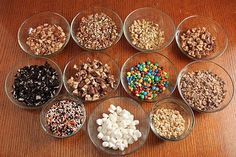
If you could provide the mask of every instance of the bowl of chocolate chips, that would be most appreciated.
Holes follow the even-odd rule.
[[[72,95],[77,97],[83,101],[95,101],[103,99],[107,97],[113,93],[118,88],[120,81],[120,71],[117,62],[108,55],[104,53],[98,52],[82,52],[77,56],[72,58],[66,65],[63,74],[63,79],[64,85],[68,93]]]
[[[228,45],[228,39],[227,34],[221,25],[217,22],[210,18],[197,15],[193,15],[195,16],[190,16],[186,18],[178,25],[175,37],[178,46],[181,52],[185,55],[194,60],[210,60],[215,58],[223,54],[226,49]]]
[[[62,73],[58,65],[53,61],[49,59],[43,58],[28,58],[26,62],[20,64],[13,67],[12,66],[12,70],[8,74],[5,81],[5,91],[7,95],[11,102],[18,106],[22,108],[29,109],[35,109],[40,108],[49,102],[58,95],[63,85],[62,80]]]

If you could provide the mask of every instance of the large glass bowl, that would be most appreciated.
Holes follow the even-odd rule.
[[[185,102],[187,104],[190,106],[191,106],[184,97],[181,90],[180,86],[181,80],[183,75],[189,72],[197,71],[202,70],[207,70],[213,73],[218,75],[225,83],[226,96],[224,100],[220,105],[219,107],[213,110],[209,110],[203,111],[198,109],[194,107],[192,107],[195,111],[202,112],[210,113],[211,112],[216,112],[222,110],[226,107],[228,106],[232,99],[234,94],[234,86],[233,81],[231,77],[227,71],[221,66],[211,61],[195,61],[186,65],[180,72],[177,79],[178,89],[180,94],[182,98]]]
[[[69,41],[70,37],[70,26],[67,20],[61,15],[57,13],[48,11],[46,12],[42,12],[34,15],[24,21],[21,25],[18,31],[18,36],[17,34],[18,40],[19,46],[20,46],[22,50],[28,54],[29,54],[36,57],[42,56],[47,57],[58,54],[60,52],[63,50]],[[47,23],[52,25],[55,24],[62,27],[61,28],[64,30],[66,36],[66,40],[62,47],[57,51],[53,53],[49,54],[35,54],[26,43],[28,37],[30,32],[33,28],[35,28],[40,25],[45,24],[43,23]]]
[[[175,38],[178,46],[182,53],[188,57],[194,60],[210,60],[222,55],[226,49],[228,45],[228,38],[227,34],[223,28],[219,23],[215,21],[210,18],[197,15],[193,15],[195,16],[190,16],[184,19],[178,26],[176,32]],[[182,32],[187,30],[188,29],[194,28],[195,27],[206,27],[208,31],[212,34],[212,36],[216,38],[215,42],[216,44],[216,45],[212,53],[208,56],[200,58],[196,58],[189,55],[182,49],[181,45],[180,36],[182,33]]]
[[[104,50],[108,48],[109,48],[114,45],[119,41],[121,37],[123,32],[122,27],[123,27],[123,23],[121,19],[118,14],[111,10],[106,8],[100,7],[92,7],[78,13],[73,19],[71,25],[71,35],[73,39],[79,47],[80,47],[85,50],[92,51],[99,51]],[[82,18],[97,13],[104,13],[110,17],[115,23],[117,27],[118,36],[114,42],[108,47],[103,48],[99,49],[89,49],[85,47],[79,43],[77,38],[76,35],[78,31],[78,28],[80,24]]]
[[[173,93],[176,87],[177,75],[176,68],[172,61],[163,55],[159,53],[150,53],[140,52],[135,54],[126,60],[122,67],[120,76],[122,85],[126,92],[133,98],[138,101],[152,102],[159,101],[159,100],[169,96]],[[128,70],[129,72],[132,65],[133,67],[139,63],[145,62],[146,61],[150,61],[154,63],[158,63],[161,66],[163,66],[165,72],[166,71],[167,72],[169,76],[168,81],[169,81],[169,85],[166,89],[165,91],[155,98],[150,100],[142,100],[132,93],[128,87],[128,82],[126,78]]]
[[[96,52],[83,52],[72,58],[66,65],[64,69],[63,75],[63,79],[64,85],[66,89],[69,94],[73,95],[73,88],[72,88],[68,85],[67,81],[70,77],[75,75],[74,64],[78,65],[82,64],[87,61],[88,57],[91,61],[95,59],[100,61],[104,64],[108,64],[110,67],[111,74],[113,74],[116,82],[114,88],[109,88],[107,94],[99,99],[94,101],[97,101],[103,99],[110,96],[113,92],[115,92],[119,85],[120,81],[120,70],[116,61],[108,55],[106,53]],[[80,96],[79,98],[82,100],[82,99]],[[91,101],[93,101],[92,99]]]
[[[146,7],[144,8],[140,8],[133,11],[127,16],[124,22],[124,28],[123,26],[124,32],[125,38],[126,38],[130,45],[139,51],[146,52],[157,52],[162,50],[170,45],[174,38],[176,28],[174,23],[171,17],[165,13],[160,10],[154,8]],[[142,49],[138,47],[132,43],[131,36],[129,30],[129,28],[135,20],[143,20],[141,19],[149,20],[147,21],[152,21],[157,24],[158,24],[160,29],[163,31],[164,31],[164,38],[165,38],[164,42],[161,46],[157,48],[152,50]]]
[[[5,91],[8,97],[11,101],[11,102],[19,107],[26,109],[35,109],[40,108],[44,105],[46,104],[51,100],[58,95],[61,89],[63,84],[62,81],[62,73],[59,67],[55,62],[51,60],[46,58],[41,57],[39,58],[26,58],[28,59],[23,62],[23,61],[19,64],[12,67],[11,66],[11,70],[8,74],[5,81]],[[60,81],[59,87],[56,92],[54,96],[44,104],[43,104],[39,106],[28,106],[23,103],[18,101],[14,98],[13,97],[12,93],[13,87],[12,88],[15,79],[15,75],[16,75],[18,69],[25,67],[23,66],[38,65],[44,65],[46,62],[50,64],[57,72],[59,77],[59,81]]]
[[[194,126],[195,122],[194,114],[191,108],[181,100],[177,98],[171,97],[169,97],[158,102],[153,105],[152,110],[150,114],[150,124],[151,128],[155,135],[159,137],[161,139],[167,141],[176,141],[181,140],[187,137],[191,132]],[[160,135],[159,134],[156,130],[153,124],[152,118],[155,113],[157,109],[161,109],[162,108],[176,110],[180,112],[185,121],[185,129],[182,135],[181,135],[176,138],[167,138]]]
[[[87,128],[89,136],[94,145],[100,150],[111,155],[126,155],[131,153],[137,150],[142,147],[147,139],[149,132],[150,128],[149,123],[149,119],[147,114],[141,106],[140,104],[139,104],[135,101],[129,98],[125,97],[114,97],[105,100],[98,105],[94,110],[90,116],[88,122]],[[142,133],[142,136],[134,143],[130,145],[124,151],[109,149],[111,148],[106,148],[102,147],[102,140],[98,139],[97,134],[98,134],[96,121],[97,119],[102,117],[102,113],[108,113],[108,109],[112,103],[113,105],[117,106],[119,106],[123,109],[124,109],[128,110],[131,114],[133,114],[135,120],[139,120],[139,124],[135,127]]]
[[[80,131],[80,130],[83,126],[86,120],[86,111],[84,106],[81,102],[79,99],[78,101],[78,99],[66,94],[62,94],[64,95],[60,95],[56,97],[45,106],[43,108],[40,114],[40,122],[43,129],[47,134],[53,137],[58,138],[63,138],[70,137],[74,135]],[[75,132],[67,136],[58,136],[52,133],[52,131],[50,130],[46,121],[46,115],[49,110],[52,106],[58,102],[62,101],[60,100],[67,100],[72,101],[77,103],[75,104],[81,105],[82,109],[84,113],[84,118],[83,116],[81,120],[82,124],[77,129]]]

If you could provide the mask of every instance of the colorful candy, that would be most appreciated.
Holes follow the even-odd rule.
[[[138,97],[142,100],[150,100],[155,98],[159,95],[164,92],[169,85],[168,78],[169,78],[168,73],[164,71],[164,68],[157,63],[153,63],[149,61],[145,61],[147,62],[140,63],[129,69],[131,70],[127,72],[127,77],[128,87],[132,93]]]

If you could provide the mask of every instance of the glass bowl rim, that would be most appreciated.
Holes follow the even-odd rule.
[[[116,68],[115,73],[119,74],[118,75],[117,82],[118,80],[117,85],[114,89],[113,89],[109,92],[114,94],[115,90],[116,92],[119,86],[121,81],[120,77],[119,77],[121,72],[118,64],[111,56],[106,53],[102,51],[100,52],[84,51],[78,54],[74,57],[71,57],[69,60],[66,64],[63,71],[62,77],[62,81],[66,90],[67,93],[73,96],[73,95],[70,91],[66,84],[67,84],[66,76],[66,72],[68,68],[69,65],[74,61],[79,58],[80,58],[81,54],[95,54],[97,53],[99,55],[104,55],[108,57],[112,61]],[[92,100],[90,101],[86,100],[86,101],[82,99],[79,97],[76,98],[83,102],[83,103],[96,102],[103,100],[110,97],[108,96],[111,94],[108,94],[106,95],[101,98],[97,100]]]
[[[150,119],[150,126],[153,133],[162,140],[166,141],[170,141],[174,142],[175,141],[179,141],[184,139],[190,135],[194,127],[196,122],[194,113],[191,107],[183,101],[183,100],[173,96],[169,97],[168,97],[161,100],[153,104],[152,109],[149,115]],[[155,131],[154,130],[152,122],[152,118],[151,113],[154,111],[155,107],[160,105],[166,102],[176,102],[174,103],[178,106],[184,106],[189,110],[187,111],[190,116],[192,121],[190,126],[189,127],[187,131],[188,131],[183,137],[174,139],[175,138],[168,139],[170,138],[166,138],[161,136]]]
[[[23,21],[20,26],[17,32],[17,38],[18,44],[20,47],[25,53],[35,57],[48,57],[53,56],[59,53],[65,48],[68,43],[70,39],[71,34],[70,33],[70,25],[66,18],[58,13],[56,12],[48,11],[44,11],[42,12],[36,13],[30,16]],[[61,18],[66,24],[69,31],[67,32],[68,34],[68,36],[66,36],[66,40],[62,47],[57,51],[53,53],[49,54],[44,54],[46,55],[39,54],[37,55],[32,52],[27,51],[24,47],[20,38],[21,38],[20,34],[22,30],[22,28],[24,25],[24,24],[33,19],[37,16],[41,15],[45,15],[43,14],[48,14],[55,15]]]
[[[99,103],[93,110],[89,117],[88,120],[87,125],[87,129],[88,135],[90,140],[93,144],[98,150],[107,154],[121,156],[123,156],[131,154],[138,150],[144,146],[148,138],[148,136],[150,132],[150,119],[147,112],[145,110],[139,102],[135,101],[135,100],[128,97],[122,96],[116,96],[108,98],[107,98],[100,102]],[[146,130],[147,128],[147,133],[146,138],[145,138],[143,143],[131,151],[125,154],[116,153],[112,153],[105,151],[100,148],[100,145],[97,145],[94,141],[91,135],[90,129],[88,124],[91,123],[92,120],[91,119],[92,116],[91,115],[94,115],[96,110],[101,107],[104,102],[109,100],[110,99],[121,99],[119,98],[124,99],[126,99],[132,102],[132,105],[137,105],[145,115],[147,125]],[[117,152],[122,152],[124,151],[117,150]]]
[[[124,82],[122,78],[123,78],[123,72],[125,72],[124,69],[127,64],[131,59],[132,61],[132,58],[137,56],[141,54],[147,54],[146,52],[138,52],[131,56],[123,63],[120,74],[120,79],[122,86],[128,95],[134,99],[139,102],[144,102],[151,103],[159,101],[172,95],[176,88],[177,84],[178,75],[176,66],[173,63],[169,58],[159,52],[151,53],[147,53],[151,55],[153,55],[157,54],[162,56],[163,57],[168,60],[169,63],[171,63],[174,73],[175,77],[176,77],[175,80],[175,85],[173,86],[173,90],[167,95],[162,98],[161,98],[158,100],[141,100],[137,98],[137,97],[132,94],[131,95],[128,91],[130,90],[126,90],[126,87]],[[163,66],[164,68],[164,65]]]
[[[134,10],[128,14],[124,21],[123,29],[124,35],[129,44],[134,48],[139,51],[149,53],[155,53],[155,51],[158,51],[159,52],[163,50],[169,46],[171,44],[175,37],[176,32],[176,28],[175,24],[173,20],[168,14],[161,10],[156,8],[150,7],[141,7],[143,8],[139,8]],[[128,34],[125,28],[125,27],[130,16],[134,13],[138,11],[145,10],[147,9],[155,11],[157,11],[169,18],[173,26],[173,32],[170,39],[165,45],[160,48],[158,48],[154,50],[152,50],[142,49],[132,44],[131,40],[129,39]]]
[[[97,52],[102,51],[109,48],[113,46],[117,43],[118,43],[121,38],[123,34],[123,22],[121,18],[116,12],[111,9],[104,7],[99,7],[93,6],[95,7],[90,7],[81,11],[76,14],[72,20],[70,27],[70,33],[73,39],[78,46],[84,50],[93,52]],[[93,10],[94,9],[98,9],[105,10],[111,13],[117,17],[119,21],[120,29],[119,34],[118,32],[118,36],[115,42],[110,45],[109,47],[98,49],[90,49],[85,47],[78,43],[76,36],[75,32],[74,34],[73,31],[73,27],[75,23],[75,21],[79,16],[80,15],[86,12],[87,11]],[[111,18],[110,15],[109,17]]]
[[[208,60],[196,60],[198,61],[194,61],[189,63],[182,68],[178,75],[177,80],[178,90],[182,99],[183,99],[186,104],[190,106],[194,111],[201,113],[212,113],[217,112],[222,110],[228,106],[229,106],[229,105],[233,98],[234,94],[235,91],[234,86],[233,80],[229,73],[220,65],[212,61]],[[227,76],[228,76],[230,81],[232,85],[232,95],[231,95],[228,103],[223,107],[219,107],[219,108],[215,110],[203,111],[196,108],[192,107],[189,104],[184,97],[181,91],[180,86],[180,82],[182,78],[182,74],[186,71],[185,70],[189,68],[189,66],[193,65],[194,64],[199,64],[203,63],[203,62],[212,64],[217,67],[224,71]]]
[[[8,88],[9,85],[7,83],[10,78],[9,78],[11,73],[12,74],[13,74],[17,72],[16,70],[15,72],[11,70],[12,71],[9,71],[5,79],[4,88],[5,88],[5,92],[8,98],[11,102],[12,103],[18,107],[23,109],[34,110],[41,108],[44,106],[45,106],[52,100],[59,95],[60,92],[62,88],[63,84],[62,77],[63,77],[62,72],[60,68],[57,63],[53,61],[53,60],[46,57],[39,57],[35,58],[31,57],[32,58],[28,58],[29,60],[36,59],[38,60],[39,59],[45,60],[45,62],[49,61],[49,63],[52,63],[57,69],[58,70],[54,69],[58,72],[58,76],[61,78],[58,90],[54,96],[45,103],[39,106],[33,107],[26,106],[20,105],[12,100],[14,98],[7,92],[9,92],[7,88]],[[29,66],[34,64],[29,64],[19,63],[14,67],[23,68],[23,66]],[[36,64],[34,65],[38,65],[40,64]]]
[[[209,17],[198,15],[193,15],[189,16],[183,19],[178,25],[174,36],[175,36],[175,39],[178,47],[181,52],[186,56],[191,59],[195,61],[203,60],[207,61],[212,60],[223,55],[226,50],[228,46],[228,34],[224,28],[216,21],[213,19]],[[224,34],[225,36],[225,45],[222,51],[223,52],[218,53],[218,55],[212,56],[214,57],[204,58],[200,58],[202,59],[195,58],[187,54],[182,49],[180,45],[180,42],[178,38],[179,38],[179,28],[186,22],[190,19],[194,19],[192,18],[203,18],[209,21],[211,21],[211,23],[213,23],[217,25],[217,27],[219,27]]]

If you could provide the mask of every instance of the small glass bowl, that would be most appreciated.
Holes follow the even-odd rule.
[[[197,15],[193,15],[186,18],[178,25],[176,32],[175,38],[178,46],[181,52],[190,58],[194,60],[210,60],[222,55],[226,49],[228,45],[228,38],[227,34],[221,25],[215,21],[210,18]],[[180,36],[182,33],[182,32],[187,30],[188,29],[194,28],[195,27],[206,27],[208,31],[212,34],[212,36],[216,38],[215,42],[216,44],[215,49],[214,47],[214,52],[212,53],[208,56],[201,58],[195,58],[189,55],[182,49],[181,45]]]
[[[181,140],[187,137],[191,132],[194,126],[195,122],[194,114],[191,108],[181,100],[177,98],[171,97],[162,100],[153,105],[152,110],[150,114],[150,124],[151,128],[155,135],[159,137],[161,139],[167,141],[176,141]],[[152,119],[152,118],[155,113],[157,109],[162,109],[160,108],[171,109],[176,110],[180,112],[185,121],[185,129],[183,133],[183,134],[176,138],[167,138],[160,135],[159,134],[156,130],[153,124]]]
[[[218,64],[211,61],[195,61],[186,65],[180,72],[178,76],[177,82],[178,86],[178,90],[182,98],[185,102],[187,104],[190,106],[191,106],[184,97],[180,88],[180,83],[183,75],[189,72],[203,70],[207,70],[213,73],[218,75],[225,83],[225,90],[227,90],[226,96],[224,100],[220,105],[219,107],[213,110],[203,111],[196,108],[192,107],[193,110],[200,112],[208,113],[215,112],[222,110],[226,107],[228,106],[232,99],[234,94],[234,86],[233,81],[231,77],[227,71],[222,67]]]
[[[73,18],[71,25],[71,35],[73,39],[79,47],[80,47],[85,50],[90,51],[99,51],[104,50],[108,48],[109,48],[114,45],[119,41],[121,37],[123,32],[122,27],[123,27],[123,23],[121,19],[118,14],[111,10],[106,8],[100,7],[92,7],[88,9],[80,12]],[[87,17],[89,15],[95,14],[98,13],[104,13],[110,17],[115,23],[117,27],[119,35],[118,36],[115,42],[110,46],[105,48],[97,49],[89,49],[85,47],[79,43],[77,37],[76,38],[77,30],[78,28],[82,18],[85,17]]]
[[[18,43],[22,50],[28,54],[29,54],[35,57],[48,57],[57,54],[63,50],[69,41],[70,37],[70,26],[68,22],[64,17],[57,13],[48,11],[46,12],[42,12],[34,15],[24,21],[21,25],[18,31],[18,36],[17,34],[18,39]],[[44,55],[42,54],[38,54],[38,55],[33,52],[26,43],[28,35],[29,35],[30,31],[32,31],[33,28],[35,28],[40,25],[45,24],[43,23],[53,24],[51,25],[55,24],[61,26],[64,31],[66,35],[66,40],[63,46],[57,51],[53,53]]]
[[[88,57],[91,61],[95,59],[100,61],[104,64],[108,64],[110,66],[111,74],[113,74],[116,82],[114,89],[109,89],[107,95],[106,95],[95,101],[98,101],[105,98],[110,96],[112,93],[116,91],[120,83],[120,70],[118,65],[117,62],[108,55],[106,53],[96,52],[83,52],[81,53],[75,57],[72,58],[66,65],[64,69],[63,75],[63,79],[64,85],[66,89],[69,94],[73,95],[73,89],[68,85],[67,80],[72,76],[75,74],[74,66],[75,64],[78,65],[82,64],[87,61]],[[86,100],[82,100],[82,98],[78,97],[83,101],[84,101]],[[94,101],[92,100],[91,101],[87,101],[85,102],[89,102]]]
[[[176,87],[177,77],[177,71],[175,66],[168,58],[163,55],[159,53],[150,53],[140,52],[135,54],[126,60],[122,67],[120,76],[122,85],[126,92],[133,98],[138,101],[153,102],[158,101],[162,99],[171,95],[174,91]],[[153,62],[153,63],[157,63],[161,66],[163,66],[165,72],[166,71],[167,72],[169,76],[168,81],[169,81],[169,85],[163,93],[158,96],[154,99],[148,100],[142,100],[140,99],[136,96],[132,94],[128,87],[128,82],[126,78],[127,74],[131,67],[143,62],[148,61],[146,60]]]
[[[89,136],[93,144],[100,150],[111,155],[125,155],[130,154],[135,151],[142,147],[146,141],[150,130],[149,122],[149,118],[147,114],[141,106],[140,104],[139,104],[135,101],[129,98],[125,97],[114,97],[105,100],[98,105],[93,111],[89,118],[87,128]],[[108,113],[108,109],[111,104],[116,105],[114,106],[119,106],[123,109],[127,109],[130,113],[134,115],[134,120],[139,120],[139,124],[136,126],[137,128],[142,134],[141,138],[140,138],[134,143],[130,145],[124,151],[109,149],[111,148],[104,148],[102,145],[102,140],[98,139],[97,136],[98,132],[97,129],[98,125],[96,124],[96,120],[102,117],[102,113]]]
[[[160,51],[164,49],[170,45],[174,38],[176,28],[174,23],[171,17],[165,13],[160,10],[154,8],[146,7],[144,8],[140,8],[133,11],[127,16],[124,22],[124,28],[123,26],[124,32],[125,38],[126,38],[130,45],[139,51],[144,52],[156,52]],[[156,49],[152,50],[142,49],[132,44],[132,40],[130,35],[129,28],[135,20],[143,20],[141,19],[149,20],[147,21],[152,21],[157,24],[158,24],[160,29],[165,32],[164,33],[165,40],[164,42],[161,46]]]
[[[83,126],[86,120],[86,111],[84,106],[80,100],[76,99],[76,98],[66,94],[62,95],[60,95],[55,98],[51,101],[45,106],[43,108],[40,114],[40,122],[43,129],[47,134],[53,137],[58,138],[63,138],[70,137],[74,135],[80,131],[80,130]],[[77,103],[75,104],[81,105],[82,109],[84,113],[84,117],[82,119],[82,123],[78,129],[74,133],[67,136],[58,136],[52,133],[52,131],[50,130],[46,121],[46,115],[50,108],[56,103],[62,100],[67,100],[72,101]]]
[[[8,74],[5,81],[5,91],[7,95],[11,102],[19,107],[26,109],[36,109],[40,108],[45,105],[51,100],[59,94],[63,84],[62,81],[62,73],[59,67],[55,62],[51,60],[46,58],[41,57],[39,58],[27,58],[27,60],[15,66],[11,67],[11,71]],[[46,62],[50,64],[57,72],[59,77],[60,84],[58,89],[57,89],[56,93],[53,98],[52,98],[46,102],[46,103],[39,106],[34,107],[28,106],[27,107],[24,103],[20,102],[13,98],[12,91],[12,86],[14,82],[16,73],[17,73],[17,70],[24,67],[24,66],[37,65],[44,65]]]

